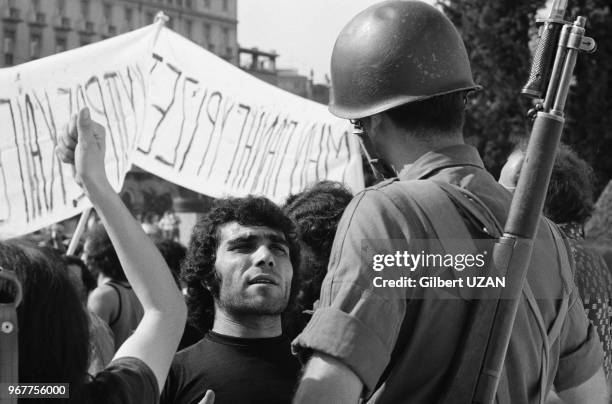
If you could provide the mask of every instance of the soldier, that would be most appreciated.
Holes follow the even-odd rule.
[[[505,223],[512,196],[486,171],[476,149],[463,143],[464,110],[467,93],[478,88],[473,80],[466,50],[457,30],[439,10],[423,2],[391,0],[374,5],[355,16],[341,32],[333,50],[331,66],[332,83],[330,111],[341,118],[351,119],[360,130],[363,147],[380,171],[400,178],[383,182],[358,194],[347,208],[339,224],[330,259],[330,266],[322,287],[319,306],[306,328],[292,344],[299,356],[311,356],[296,396],[296,403],[355,403],[360,398],[379,403],[430,403],[439,401],[456,375],[454,371],[469,321],[470,305],[469,299],[434,299],[427,290],[421,299],[413,299],[409,290],[385,291],[372,286],[375,273],[361,254],[376,240],[401,240],[413,252],[426,251],[437,242],[442,243],[442,236],[464,240],[483,238],[486,232],[495,233],[491,227],[481,227],[483,223]],[[527,280],[531,295],[520,302],[497,395],[498,403],[543,403],[553,387],[566,402],[605,403],[601,345],[582,308],[569,268],[567,257],[555,227],[541,219]],[[485,218],[483,222],[473,220],[476,216]]]

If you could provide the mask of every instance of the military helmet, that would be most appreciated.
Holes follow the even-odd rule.
[[[342,118],[357,119],[376,114],[400,105],[458,91],[480,88],[473,80],[466,49],[458,31],[444,14],[429,4],[413,0],[390,0],[371,6],[357,15],[344,27],[335,43],[331,60],[331,97],[329,109],[333,114]]]

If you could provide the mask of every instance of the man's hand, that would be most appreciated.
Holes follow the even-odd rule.
[[[200,400],[199,404],[214,404],[215,396],[213,391],[208,389],[205,395],[201,401]]]
[[[70,123],[62,128],[58,137],[58,141],[56,147],[56,152],[63,162],[73,166],[75,181],[84,189],[86,193],[93,188],[103,188],[109,184],[105,172],[104,158],[105,152],[105,132],[104,127],[91,119],[88,108],[83,108],[79,112],[71,117]]]

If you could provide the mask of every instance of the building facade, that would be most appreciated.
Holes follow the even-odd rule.
[[[278,83],[277,77],[276,58],[279,56],[274,51],[270,52],[261,51],[257,48],[247,48],[239,47],[239,67],[254,76],[268,83],[276,86]]]
[[[238,64],[237,23],[237,0],[37,0],[0,0],[0,67],[12,66],[91,43],[139,28],[152,23],[158,11],[163,11],[169,18],[167,26],[175,31],[233,64]]]
[[[276,60],[279,55],[275,51],[268,52],[260,50],[257,48],[248,48],[240,47],[238,51],[239,67],[254,76],[268,83],[299,96],[327,105],[329,102],[329,84],[315,84],[313,81],[313,74],[312,71],[309,77],[299,74],[298,70],[294,68],[288,69],[278,69],[276,65]]]

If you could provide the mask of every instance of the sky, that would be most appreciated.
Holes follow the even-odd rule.
[[[301,74],[309,75],[312,68],[314,71],[314,79],[316,83],[324,82],[325,74],[329,74],[329,63],[335,39],[346,24],[356,13],[381,0],[238,0],[238,42],[241,47],[256,47],[264,51],[274,51],[279,54],[277,61],[277,68],[297,68]]]

